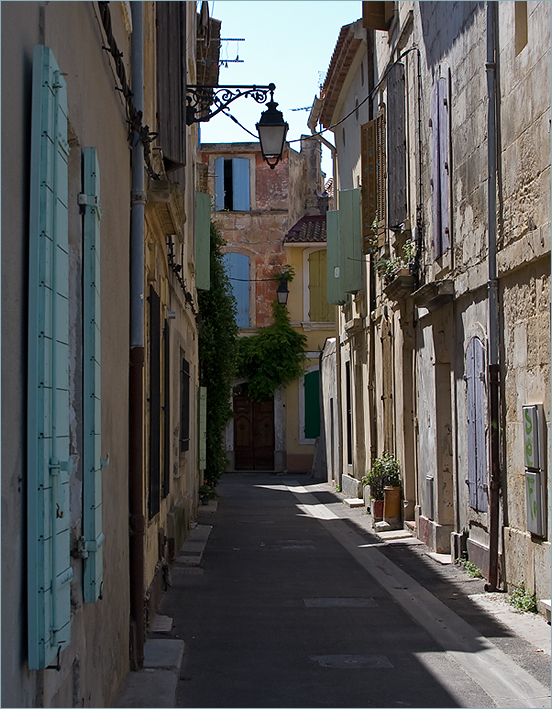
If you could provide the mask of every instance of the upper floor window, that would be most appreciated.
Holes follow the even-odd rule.
[[[228,252],[223,257],[232,288],[233,294],[236,300],[237,310],[237,315],[236,319],[238,327],[250,327],[249,317],[250,308],[249,297],[250,292],[249,285],[249,257],[240,253]]]
[[[527,1],[515,1],[515,51],[516,57],[528,43],[528,30],[527,7]]]
[[[230,158],[220,157],[215,160],[215,211],[250,211],[251,207],[250,200],[250,160],[245,158]]]
[[[324,249],[311,252],[308,258],[309,270],[308,274],[309,310],[308,314],[310,322],[333,322],[335,318],[333,305],[328,302],[327,291],[327,251]]]
[[[448,73],[440,77],[435,85],[432,98],[430,128],[431,126],[432,166],[431,182],[432,192],[433,220],[433,242],[434,258],[438,259],[451,247],[449,204],[449,142],[450,138],[449,127],[449,78]]]

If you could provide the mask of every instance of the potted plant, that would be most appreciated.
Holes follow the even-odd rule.
[[[217,495],[213,487],[206,484],[202,484],[198,490],[200,501],[202,505],[207,505],[210,499],[214,499]]]
[[[368,474],[362,478],[362,484],[370,486],[371,510],[375,522],[383,519],[395,521],[400,517],[400,493],[401,487],[400,464],[392,454],[385,452],[374,460]]]

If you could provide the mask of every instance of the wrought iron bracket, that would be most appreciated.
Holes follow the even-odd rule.
[[[231,103],[240,97],[250,97],[259,104],[266,103],[269,92],[272,101],[275,85],[271,83],[267,86],[261,86],[253,85],[249,86],[235,85],[220,86],[198,85],[187,85],[186,90],[186,125],[202,122],[207,122],[213,117],[225,109]]]

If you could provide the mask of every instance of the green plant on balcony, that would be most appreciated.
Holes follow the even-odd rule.
[[[374,265],[376,271],[385,282],[387,284],[391,282],[399,273],[402,269],[411,269],[415,260],[416,243],[412,239],[408,239],[402,247],[402,255],[396,255],[391,257],[378,259]]]

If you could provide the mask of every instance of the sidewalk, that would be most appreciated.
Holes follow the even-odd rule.
[[[186,648],[184,641],[176,638],[166,637],[172,630],[172,619],[167,616],[157,615],[152,621],[144,648],[144,667],[142,671],[130,672],[120,694],[116,708],[137,707],[174,707],[177,687]],[[187,540],[181,548],[172,568],[199,569],[212,527],[210,525],[194,523]],[[199,519],[205,520],[207,515],[217,511],[218,502],[210,501],[208,505],[200,509]]]
[[[385,554],[407,550],[409,554],[406,572],[424,582],[424,566],[430,566],[431,575],[438,574],[444,580],[443,587],[450,593],[451,581],[460,591],[452,595],[458,596],[459,606],[482,612],[531,645],[534,652],[549,658],[551,652],[550,627],[542,617],[516,611],[507,604],[503,594],[487,594],[483,592],[484,581],[470,578],[464,571],[450,564],[450,557],[433,554],[406,530],[376,532],[372,526],[372,520],[364,508],[351,505],[341,493],[336,493],[329,484],[316,482],[305,476],[304,484],[308,486],[308,493],[316,497],[321,516],[335,515],[342,520],[348,520],[358,529],[364,530],[371,539],[370,547],[378,547],[378,551]],[[143,671],[130,673],[116,707],[172,707],[176,705],[176,693],[186,650],[184,640],[169,636],[173,630],[172,617],[160,615],[153,620],[145,647],[145,662]],[[218,502],[210,502],[208,506],[198,508],[198,519],[172,567],[177,575],[183,574],[191,580],[195,576],[199,581],[203,573],[202,560],[216,516]],[[250,513],[257,525],[270,523],[252,509]],[[174,586],[165,595],[174,597],[183,590]],[[439,595],[434,585],[430,585],[427,590]],[[248,524],[247,519],[237,524]]]

